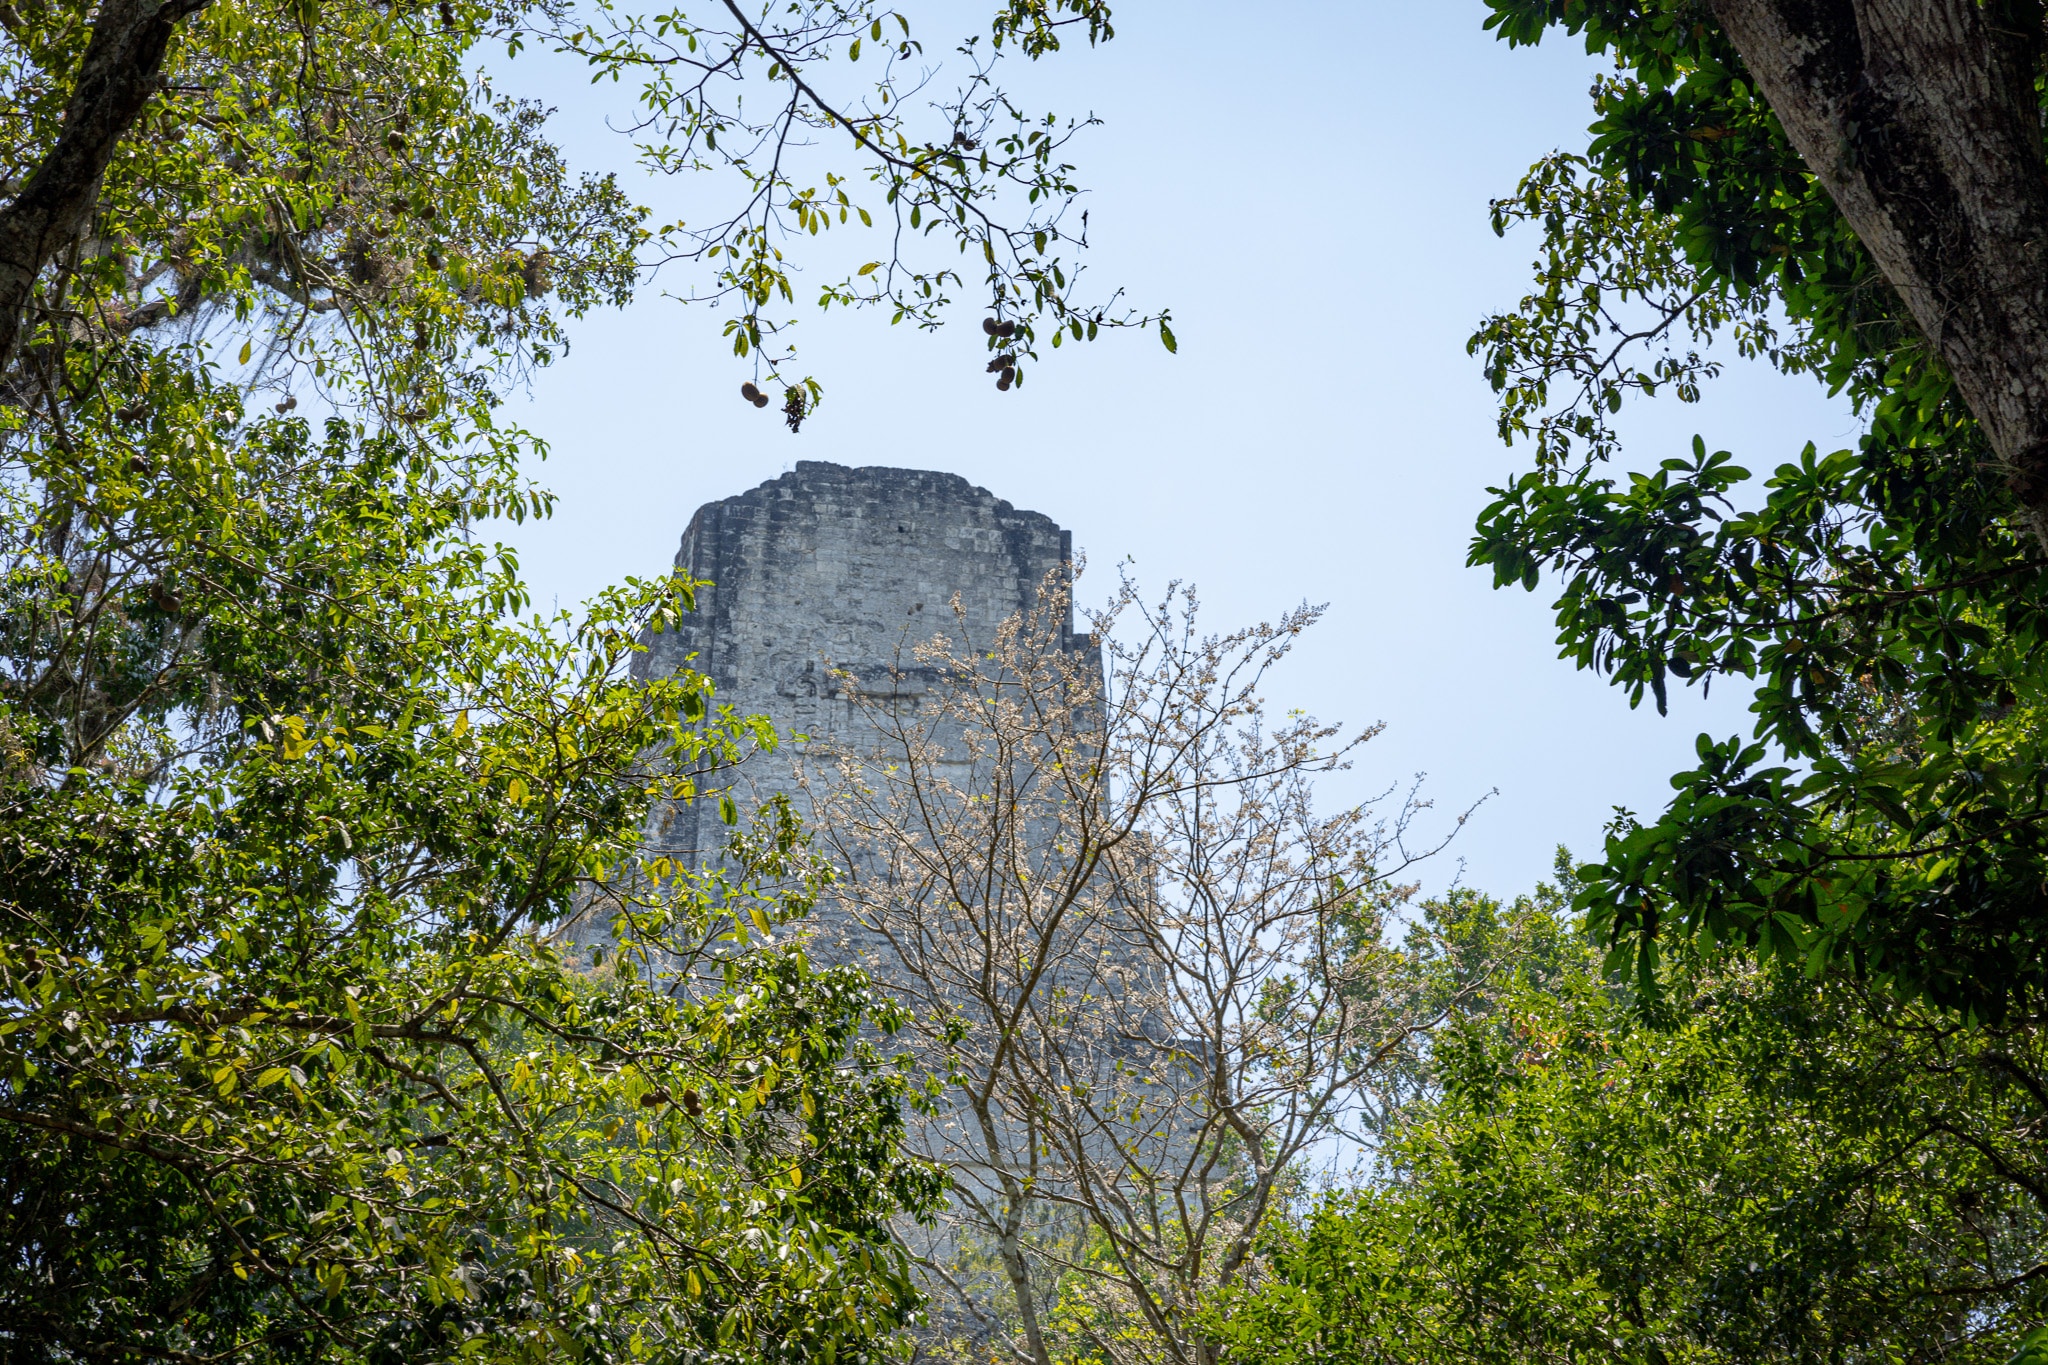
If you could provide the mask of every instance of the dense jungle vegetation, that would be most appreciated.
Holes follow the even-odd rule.
[[[997,746],[996,784],[1034,775],[1005,817],[979,794],[862,785],[850,825],[712,796],[723,768],[779,741],[693,673],[635,682],[631,662],[702,587],[679,577],[625,583],[580,611],[541,619],[492,523],[548,515],[500,400],[562,351],[571,319],[628,301],[654,265],[684,270],[753,374],[745,398],[799,430],[826,390],[799,367],[786,321],[802,242],[872,230],[878,258],[819,288],[816,301],[930,328],[972,295],[998,388],[1020,385],[1050,349],[1172,320],[1079,292],[1075,119],[1027,115],[1002,92],[1005,67],[1114,37],[1098,0],[1001,0],[962,41],[942,91],[925,82],[925,18],[859,2],[626,9],[603,0],[15,0],[0,11],[0,1358],[27,1362],[848,1361],[925,1357],[1044,1365],[1251,1361],[2048,1362],[2048,695],[2048,15],[2029,0],[1485,0],[1484,26],[1513,46],[1574,40],[1608,59],[1586,145],[1544,158],[1493,212],[1542,239],[1530,292],[1471,338],[1528,471],[1490,491],[1469,554],[1499,585],[1551,591],[1563,655],[1661,709],[1675,686],[1745,688],[1755,732],[1703,741],[1664,812],[1618,816],[1597,856],[1510,900],[1466,890],[1413,906],[1369,810],[1323,811],[1309,780],[1342,760],[1347,738],[1300,716],[1267,726],[1256,689],[1314,613],[1214,638],[1126,593],[1105,697],[1019,627],[956,664],[952,724]],[[1626,403],[1697,399],[1719,343],[1849,397],[1866,421],[1859,442],[1752,473],[1736,451],[1627,452],[1612,421]],[[619,181],[567,165],[541,112],[486,79],[485,51],[549,50],[624,92],[643,162],[707,186],[697,226],[655,224]],[[986,1018],[907,1006],[902,974],[810,955],[799,930],[823,895],[1003,949],[979,964]],[[969,1193],[911,1140],[954,1086],[986,1098],[991,1151],[1022,1133],[1060,1178],[1011,1180],[939,1257],[911,1252]],[[717,800],[730,856],[709,872],[642,855],[650,809]],[[1008,895],[860,901],[843,839]],[[1098,948],[1098,934],[1152,966],[1080,1004],[1042,963]],[[1317,1186],[1310,1157],[1331,1142],[1365,1158],[1345,1184]],[[957,1332],[930,1309],[943,1281],[978,1304]],[[562,938],[579,916],[612,926],[594,958]],[[996,853],[1046,846],[1066,880]],[[932,739],[902,732],[909,775]]]

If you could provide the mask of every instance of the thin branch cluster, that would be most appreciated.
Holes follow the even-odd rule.
[[[1376,729],[1349,736],[1299,714],[1270,725],[1261,692],[1316,610],[1219,637],[1198,633],[1193,592],[1177,588],[1147,611],[1128,585],[1087,636],[1071,634],[1066,584],[1052,577],[1035,607],[980,641],[957,630],[911,650],[889,682],[855,691],[855,703],[882,738],[876,752],[810,753],[806,778],[822,841],[841,870],[823,928],[902,1000],[938,1101],[921,1134],[928,1154],[953,1174],[951,1211],[925,1245],[931,1278],[959,1296],[937,1335],[998,1343],[1010,1358],[1047,1363],[1082,1348],[1118,1362],[1206,1360],[1189,1318],[1200,1295],[1242,1274],[1261,1218],[1292,1193],[1318,1146],[1368,1140],[1444,1004],[1423,999],[1386,931],[1408,892],[1397,880],[1422,855],[1409,838],[1419,801],[1321,811],[1314,779],[1342,768]]]

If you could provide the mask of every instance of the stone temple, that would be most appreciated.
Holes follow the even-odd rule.
[[[776,794],[788,794],[809,817],[798,775],[799,752],[863,756],[891,748],[870,717],[916,707],[921,694],[943,683],[932,671],[916,665],[912,649],[941,632],[989,642],[1006,620],[1036,610],[1049,577],[1055,584],[1071,581],[1071,536],[1046,515],[1022,510],[952,473],[798,462],[793,472],[696,510],[674,565],[691,578],[709,583],[677,628],[652,639],[635,665],[641,676],[663,676],[688,666],[710,675],[719,701],[741,715],[766,715],[784,740],[803,735],[810,743],[753,756],[726,780],[743,811]],[[1031,1173],[1023,1203],[1035,1237],[1072,1235],[1069,1216],[1043,1192],[1067,1187],[1048,1159],[1040,1160],[1036,1130],[1000,1108],[990,1128],[952,1106],[912,1121],[910,1144],[951,1171],[955,1192],[974,1191],[973,1208],[1007,1208],[1003,1174]],[[981,1342],[972,1358],[992,1358],[995,1241],[978,1216],[952,1215],[929,1228],[905,1223],[898,1231],[916,1254],[952,1268],[926,1286],[935,1295],[930,1340]],[[698,867],[716,865],[730,833],[713,801],[683,802],[653,815],[646,840],[649,850]],[[858,961],[884,985],[914,984],[909,997],[931,1001],[914,983],[898,975],[881,937],[852,926],[830,906],[820,908],[810,949],[820,960]],[[1071,965],[1083,973],[1073,984],[1101,987],[1106,959],[1079,953],[1052,956],[1038,990],[1066,981]],[[1089,671],[1101,669],[1101,653],[1092,635],[1076,634],[1070,606],[1061,643]]]
[[[906,667],[912,646],[954,626],[952,602],[958,596],[969,638],[989,639],[999,623],[1034,606],[1047,574],[1070,572],[1071,536],[1045,515],[1021,510],[954,474],[804,461],[775,480],[698,509],[683,535],[675,567],[709,583],[677,629],[653,638],[635,670],[656,677],[692,666],[713,678],[718,700],[743,715],[766,715],[783,736],[803,734],[841,751],[870,752],[866,723],[844,693],[842,674],[852,676],[869,696],[922,688],[918,669]],[[701,865],[715,859],[727,836],[714,804],[701,801],[663,812],[650,832],[649,849]],[[740,777],[746,804],[797,788],[786,753],[750,759]],[[1089,648],[1093,640],[1073,634],[1071,616],[1066,626],[1071,648]]]

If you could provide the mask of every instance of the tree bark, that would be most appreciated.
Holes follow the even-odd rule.
[[[2048,546],[2048,160],[2044,160],[2041,105],[2034,86],[2044,18],[2039,0],[1708,0],[1712,10],[1795,146],[1947,366],[2040,540]]]
[[[102,177],[118,145],[154,94],[176,25],[205,7],[208,0],[102,0],[57,139],[17,197],[0,212],[0,374],[10,368],[17,353],[37,278],[54,255],[84,230],[96,205]]]

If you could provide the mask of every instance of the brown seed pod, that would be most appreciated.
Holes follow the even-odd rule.
[[[1015,322],[1006,321],[999,324],[994,330],[994,334],[1005,339],[1013,337],[1017,330]]]
[[[989,361],[985,368],[986,372],[993,373],[1003,369],[1014,368],[1014,356],[1007,354],[999,354]]]
[[[682,1094],[682,1105],[688,1114],[695,1118],[701,1113],[702,1107],[699,1095],[694,1089],[685,1089]]]
[[[992,336],[997,334],[1000,325],[995,318],[984,318],[982,322],[982,328],[985,333]]]
[[[999,391],[1006,391],[1011,388],[1014,381],[1015,370],[1006,369],[999,375],[996,386]]]
[[[424,259],[429,268],[438,271],[443,267],[444,258],[438,247],[429,246],[424,253]]]
[[[639,1098],[640,1105],[649,1108],[657,1106],[665,1102],[668,1098],[667,1092],[657,1089],[642,1094]]]
[[[401,196],[394,196],[389,202],[389,209],[393,214],[402,216],[411,210],[409,200]]]
[[[764,396],[752,381],[743,382],[740,390],[744,398],[758,405]]]
[[[444,29],[453,29],[456,25],[456,15],[450,0],[440,0],[438,7],[440,20]]]
[[[406,145],[406,139],[402,132],[394,130],[387,134],[385,141],[388,148],[394,152],[403,151]]]
[[[770,401],[769,397],[765,394],[757,394],[752,400],[754,406],[758,408],[764,408],[769,405]]]

